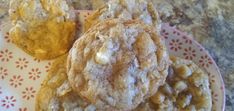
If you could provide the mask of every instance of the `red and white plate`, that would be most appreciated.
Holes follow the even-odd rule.
[[[27,54],[13,44],[9,36],[9,30],[11,26],[9,20],[5,20],[0,27],[0,111],[34,111],[35,97],[36,95],[41,83],[45,77],[50,67],[53,60],[49,61],[44,61],[36,59]],[[174,27],[172,27],[168,24],[163,24],[161,33],[166,41],[166,45],[170,54],[173,55],[194,61],[198,65],[202,68],[208,73],[211,87],[212,91],[212,95],[213,103],[212,109],[219,111],[224,111],[225,103],[225,99],[224,84],[221,75],[217,66],[215,62],[206,50],[197,42],[185,33],[180,31]],[[90,11],[78,11],[78,15],[81,23],[79,26],[82,27],[82,23],[85,21],[87,16],[92,12]]]

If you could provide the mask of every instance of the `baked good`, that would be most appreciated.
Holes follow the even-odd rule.
[[[170,75],[167,79],[165,84],[159,88],[159,91],[155,95],[141,103],[136,109],[133,109],[133,111],[162,111],[181,110],[185,110],[192,111],[201,110],[210,111],[212,106],[211,101],[211,97],[207,75],[191,61],[182,59],[177,57],[171,57],[173,62],[173,63],[170,69]],[[67,111],[76,110],[99,111],[95,106],[83,99],[74,91],[72,89],[67,79],[66,66],[67,55],[64,55],[53,62],[52,66],[37,95],[36,102],[36,111],[51,111],[49,110],[57,111],[61,111],[65,110]],[[180,92],[179,87],[182,87],[181,81],[187,84],[187,89],[181,88],[185,90]],[[177,81],[179,84],[176,85]]]
[[[96,10],[92,15],[88,17],[85,23],[85,30],[87,30],[92,26],[95,24],[105,20],[109,18],[117,18],[125,20],[130,20],[135,19],[140,20],[149,25],[153,25],[157,30],[158,32],[160,29],[160,21],[159,16],[152,3],[145,0],[110,0],[107,4],[102,7],[101,8]]]
[[[83,98],[95,105],[98,109],[105,110],[131,110],[138,106],[142,101],[151,96],[156,92],[159,86],[163,84],[166,78],[168,67],[170,63],[166,47],[164,41],[162,40],[154,27],[145,24],[137,20],[130,20],[124,21],[117,19],[109,19],[97,24],[84,33],[73,45],[73,46],[69,52],[68,61],[68,79],[73,89]]]
[[[146,102],[141,104],[137,109],[140,111],[143,109],[147,109],[147,111],[153,110],[162,111],[211,111],[212,106],[212,102],[211,91],[209,85],[209,79],[207,73],[206,73],[194,63],[192,61],[183,59],[178,57],[172,56],[171,59],[173,63],[172,64],[169,69],[169,74],[164,85],[160,87],[158,92],[154,95]]]
[[[82,110],[89,111],[93,111],[96,109],[95,106],[92,105],[80,98],[75,92],[71,90],[71,88],[67,79],[66,66],[67,55],[63,55],[55,60],[52,65],[46,78],[43,82],[41,87],[38,93],[37,93],[35,109],[37,111],[84,111]]]
[[[9,13],[13,26],[10,31],[10,36],[15,44],[29,54],[39,59],[51,59],[66,53],[72,45],[75,38],[75,15],[71,8],[67,4],[65,0],[10,0],[10,6]]]
[[[72,90],[68,81],[66,70],[66,68],[67,54],[58,58],[53,62],[51,67],[45,79],[42,84],[42,85],[37,94],[36,98],[35,111],[100,111],[93,105],[81,98],[77,93]]]

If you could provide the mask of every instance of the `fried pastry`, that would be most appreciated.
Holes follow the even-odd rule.
[[[169,64],[169,58],[164,41],[162,40],[154,27],[145,24],[137,20],[132,20],[124,21],[117,19],[110,19],[97,24],[91,28],[78,39],[73,45],[69,53],[68,60],[68,79],[73,89],[83,98],[95,105],[98,109],[105,110],[131,110],[138,106],[142,101],[151,96],[156,92],[159,86],[163,84],[166,78]]]
[[[15,44],[29,54],[39,59],[51,59],[66,53],[72,45],[75,38],[75,14],[73,10],[67,4],[65,0],[10,0],[10,6],[9,13],[13,26],[10,31],[10,36]]]

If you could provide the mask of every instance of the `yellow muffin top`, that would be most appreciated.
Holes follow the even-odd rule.
[[[65,0],[12,0],[10,3],[10,8],[9,12],[10,16],[13,26],[10,32],[10,37],[12,37],[14,43],[28,53],[33,56],[40,59],[51,59],[67,52],[72,44],[74,39],[75,29],[75,23],[74,19],[75,15],[71,10],[67,4]]]

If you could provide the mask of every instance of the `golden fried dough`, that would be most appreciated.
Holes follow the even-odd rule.
[[[36,98],[36,105],[35,110],[38,111],[84,111],[82,110],[89,111],[94,111],[95,109],[96,108],[92,105],[86,102],[82,99],[73,91],[72,91],[70,86],[67,80],[66,65],[67,55],[63,55],[63,56],[56,59],[51,68],[39,91]]]
[[[130,20],[135,19],[140,20],[149,25],[153,25],[158,31],[160,28],[160,20],[158,14],[153,5],[151,2],[147,2],[146,0],[110,0],[107,4],[94,12],[94,14],[88,17],[85,23],[85,30],[87,30],[92,26],[95,24],[105,20],[109,18],[117,18],[125,20]]]
[[[211,91],[209,87],[209,79],[207,74],[199,68],[196,64],[189,60],[182,59],[178,57],[171,57],[171,59],[173,63],[170,68],[169,74],[164,85],[160,87],[158,92],[150,98],[150,101],[141,104],[137,109],[141,111],[141,109],[147,109],[147,111],[153,110],[162,111],[211,111],[212,103]]]
[[[9,13],[13,26],[10,31],[10,36],[15,44],[29,54],[39,59],[51,59],[63,54],[67,52],[71,46],[75,38],[75,20],[74,22],[75,14],[67,4],[65,0],[11,0]]]
[[[69,53],[68,60],[68,79],[72,87],[81,97],[94,104],[98,109],[105,110],[129,110],[133,109],[143,101],[154,94],[157,90],[159,86],[163,84],[166,78],[169,64],[169,57],[164,42],[160,37],[155,28],[147,25],[137,20],[132,20],[124,21],[117,19],[110,19],[97,24],[91,28],[78,39],[73,45]]]

